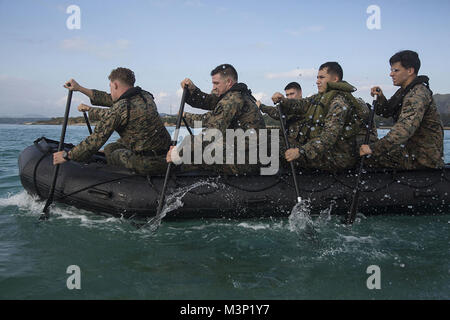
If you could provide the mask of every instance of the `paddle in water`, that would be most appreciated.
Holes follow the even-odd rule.
[[[346,224],[352,224],[355,220],[359,201],[360,191],[361,177],[363,169],[365,156],[361,158],[360,165],[357,176],[356,186],[353,192],[353,197],[351,206],[347,213],[345,221]],[[377,98],[377,95],[375,95],[369,117],[368,125],[364,141],[365,145],[369,144],[370,138],[370,134],[371,134],[374,122],[374,118]],[[379,92],[379,89],[376,90]]]
[[[54,173],[52,182],[46,203],[42,212],[40,216],[39,220],[45,220],[49,218],[49,207],[53,201],[56,184],[59,170],[59,164],[57,164],[54,169]],[[66,105],[64,120],[63,124],[58,148],[58,152],[62,151],[64,147],[64,142],[67,125],[72,97],[73,91],[69,89]],[[67,85],[70,86],[70,84]]]
[[[279,103],[277,107],[279,115],[281,128],[284,138],[286,149],[286,150],[290,149],[290,145],[288,140],[287,133],[285,127],[284,120],[283,122],[284,117]],[[300,203],[302,200],[300,196],[296,173],[295,170],[294,163],[291,161],[290,163],[291,171],[293,178],[295,188],[297,197],[297,203]]]
[[[154,226],[154,231],[158,227],[159,223],[164,215],[163,214],[163,206],[165,202],[165,196],[167,185],[171,170],[172,162],[169,162],[167,168],[163,185],[161,192],[157,210],[156,216],[149,220],[148,222]],[[183,117],[184,107],[188,89],[186,85],[183,90],[180,106],[178,114],[176,123],[176,127],[172,141],[171,146],[176,146],[178,139],[179,131]],[[157,226],[154,225],[157,224]]]
[[[305,233],[309,239],[317,239],[316,233],[314,228],[314,224],[309,214],[309,201],[302,201],[302,198],[300,196],[299,186],[297,180],[297,176],[295,171],[295,167],[293,161],[290,162],[291,172],[293,177],[294,185],[296,193],[296,199],[297,203],[293,208],[289,217],[290,230],[297,232]],[[281,108],[280,104],[278,104],[277,107],[280,120],[280,124],[281,128],[284,138],[286,150],[290,149],[290,145],[285,127],[284,118]]]

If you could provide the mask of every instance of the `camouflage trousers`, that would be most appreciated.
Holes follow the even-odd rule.
[[[420,164],[415,158],[407,149],[403,148],[395,148],[390,151],[384,154],[377,156],[372,155],[367,157],[364,162],[367,167],[372,168],[379,168],[400,169],[411,170],[418,169],[422,169],[427,168]]]
[[[248,164],[248,147],[246,144],[245,150],[240,150],[240,152],[244,152],[246,156],[244,164],[238,164],[237,157],[238,152],[235,148],[234,155],[233,164],[224,163],[222,164],[215,164],[217,163],[209,164],[203,163],[199,164],[191,163],[187,164],[183,164],[178,168],[182,171],[194,171],[201,170],[213,172],[217,174],[234,175],[250,175],[259,174],[261,165],[257,164]],[[195,140],[195,136],[187,136],[179,146],[180,150],[185,144],[191,144],[190,151],[191,149],[191,160],[194,159]],[[203,141],[200,147],[202,151],[211,143]],[[225,157],[227,150],[225,143],[222,147],[223,147],[223,154]],[[180,155],[183,153],[182,151]]]
[[[355,154],[354,147],[347,145],[339,146],[343,150],[332,149],[324,154],[319,156],[314,159],[309,159],[304,153],[300,153],[300,157],[293,161],[296,168],[313,169],[333,172],[343,170],[354,168],[358,160]],[[290,165],[285,156],[286,149],[284,140],[280,142],[280,166],[284,168],[290,168]],[[290,139],[290,148],[298,148],[302,146],[296,141]]]
[[[155,156],[149,156],[139,155],[133,152],[120,143],[116,142],[107,145],[104,149],[105,154],[106,158],[108,164],[113,166],[124,167],[128,169],[133,170],[139,174],[160,174],[164,173],[167,168],[166,157],[165,155]]]

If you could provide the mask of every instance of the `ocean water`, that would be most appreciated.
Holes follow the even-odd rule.
[[[71,207],[58,204],[51,207],[52,217],[49,221],[37,222],[44,204],[28,195],[22,188],[18,174],[17,159],[20,152],[40,136],[59,140],[61,126],[0,125],[0,299],[258,299],[292,300],[303,299],[450,299],[450,214],[415,216],[365,216],[360,214],[352,228],[341,224],[339,219],[325,211],[310,222],[298,215],[288,218],[240,220],[223,220],[219,219],[176,221],[162,221],[158,230],[153,232],[146,228],[138,229],[126,220],[105,217]],[[88,133],[85,126],[70,126],[67,131],[66,142],[76,144]],[[450,162],[450,131],[445,134],[446,162]],[[80,273],[79,282],[75,281],[70,266],[78,266]],[[71,284],[80,284],[80,289],[69,289]]]

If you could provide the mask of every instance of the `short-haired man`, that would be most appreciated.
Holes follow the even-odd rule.
[[[302,89],[299,83],[295,82],[291,82],[284,88],[286,95],[286,99],[302,99]],[[289,115],[286,119],[285,123],[285,127],[290,137],[295,138],[298,134],[300,128],[298,124],[299,123],[298,118],[294,115]],[[262,112],[268,114],[272,119],[279,120],[278,110],[276,107],[264,105],[258,100],[256,103]]]
[[[395,86],[401,87],[388,101],[379,87],[372,87],[371,96],[378,95],[376,113],[385,118],[392,117],[396,123],[385,137],[369,145],[362,145],[360,149],[360,156],[370,155],[366,161],[367,165],[375,167],[395,168],[408,170],[426,168],[442,168],[444,164],[443,155],[443,125],[429,86],[429,77],[417,75],[421,64],[417,52],[406,50],[397,53],[390,58],[391,71],[390,75]]]
[[[368,109],[364,102],[356,99],[352,94],[356,89],[343,80],[343,70],[337,62],[328,62],[320,66],[317,77],[318,94],[312,96],[305,99],[297,100],[285,99],[281,93],[275,93],[272,98],[274,104],[279,102],[284,113],[288,115],[293,114],[301,118],[299,135],[292,141],[294,145],[283,154],[288,162],[296,160],[296,164],[303,168],[317,169],[331,171],[335,171],[352,168],[356,165],[358,148],[366,130],[365,123],[368,117]]]
[[[229,64],[223,64],[218,66],[211,71],[212,82],[213,88],[211,94],[204,93],[198,88],[194,84],[188,77],[181,82],[181,88],[188,87],[188,93],[186,102],[193,107],[208,110],[208,113],[200,114],[185,113],[184,116],[189,126],[192,126],[194,121],[201,121],[204,129],[214,128],[219,130],[222,134],[224,141],[226,140],[226,129],[242,129],[244,132],[251,129],[257,134],[259,129],[265,128],[265,124],[261,114],[249,89],[244,83],[238,83],[238,76],[237,72],[233,66]],[[212,169],[228,173],[247,173],[253,171],[257,167],[244,164],[240,165],[235,163],[225,165],[213,166]],[[178,153],[178,150],[171,148],[167,155],[167,161],[170,162],[178,157],[172,158],[172,151],[175,150],[174,154]],[[246,144],[246,152],[248,152],[248,144]],[[192,142],[195,139],[191,137]],[[225,142],[223,146],[225,149]]]
[[[109,76],[111,94],[97,90],[84,88],[71,78],[64,86],[70,90],[82,92],[89,97],[93,105],[111,107],[108,109],[96,108],[81,104],[78,108],[79,111],[89,111],[89,118],[93,121],[98,121],[93,133],[67,153],[63,151],[54,154],[54,165],[70,160],[85,162],[103,146],[115,130],[121,137],[114,143],[108,144],[104,150],[106,158],[108,164],[127,168],[142,174],[163,172],[166,166],[164,156],[170,147],[171,139],[158,113],[152,94],[143,90],[139,87],[134,87],[135,79],[134,72],[126,68],[118,68],[113,70]]]

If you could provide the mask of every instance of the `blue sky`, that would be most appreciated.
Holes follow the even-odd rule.
[[[391,95],[395,90],[389,77],[389,58],[399,50],[410,49],[418,52],[422,61],[421,73],[431,77],[430,85],[435,93],[450,93],[449,73],[450,49],[450,1],[373,0],[333,1],[216,1],[198,0],[68,1],[34,0],[6,1],[0,0],[0,32],[2,40],[0,54],[0,116],[24,116],[28,115],[63,116],[67,91],[61,85],[72,76],[83,86],[108,91],[108,73],[118,66],[129,67],[135,71],[138,85],[155,95],[159,111],[175,113],[179,106],[181,80],[189,76],[202,91],[210,92],[211,86],[210,70],[222,63],[232,63],[238,70],[240,81],[246,83],[257,97],[269,104],[272,93],[282,90],[290,81],[298,81],[304,89],[304,95],[316,94],[315,77],[318,66],[327,61],[338,61],[344,69],[344,79],[358,88],[356,95],[370,102],[369,89],[371,85],[381,85],[387,95]],[[365,11],[371,4],[380,7],[381,30],[369,30],[365,23],[371,15]],[[69,30],[65,24],[70,15],[66,11],[70,5],[77,5],[81,12],[80,29]],[[77,116],[76,106],[81,102],[90,103],[81,93],[74,94],[71,116]]]

